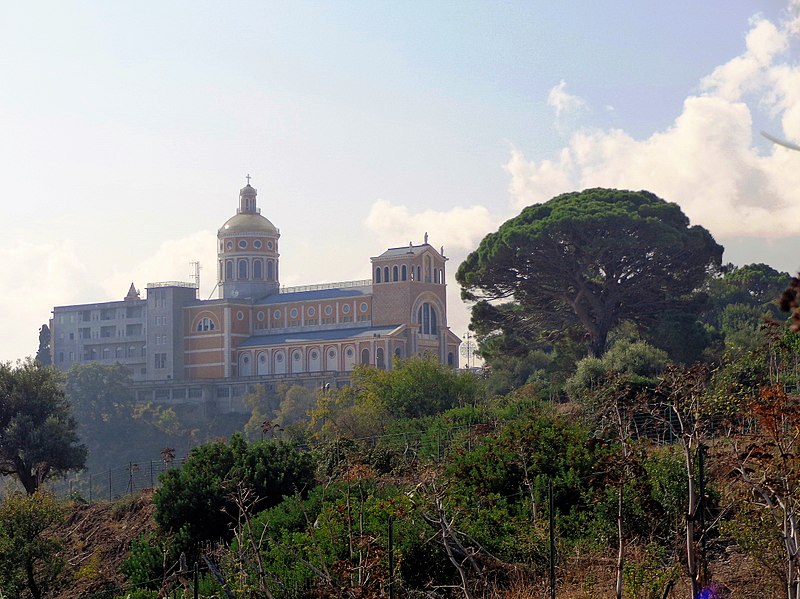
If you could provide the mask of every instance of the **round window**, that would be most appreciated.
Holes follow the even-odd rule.
[[[281,311],[279,310],[275,310],[273,314],[273,317],[276,319],[281,319]]]
[[[233,243],[232,241],[228,241],[226,244],[226,248],[229,250],[233,248]]]
[[[368,309],[368,305],[366,302],[362,302],[360,306],[360,310],[362,313],[366,313]]]
[[[267,247],[270,249],[274,248],[273,247],[273,243],[272,241],[268,241],[267,243]]]
[[[301,356],[299,352],[295,352],[293,355],[293,360],[295,361],[299,361]]]
[[[346,353],[348,357],[352,357],[353,355],[353,351],[352,349],[348,349]]]
[[[334,357],[335,359],[336,354],[335,350],[330,350],[328,354],[329,358],[333,359]]]
[[[350,308],[349,304],[346,304],[342,306],[342,312],[345,314],[349,314],[350,312]]]
[[[237,315],[237,319],[240,321],[244,319],[244,314],[242,311],[238,311],[236,317]]]
[[[262,247],[262,243],[261,240],[255,240],[253,243],[254,248],[259,249]]]
[[[318,354],[316,351],[312,351],[310,355],[312,360],[316,360],[318,358]]]
[[[276,357],[276,361],[278,362],[282,362],[283,360],[283,355],[281,354],[277,354]]]
[[[308,306],[307,311],[308,316],[313,317],[315,314],[315,310],[313,307],[309,307]]]
[[[262,353],[259,357],[259,360],[262,364],[266,362],[266,356],[263,354]]]
[[[238,241],[238,247],[241,249],[246,249],[247,247],[247,241],[242,239]]]
[[[249,362],[249,358],[248,356],[244,356],[243,358],[243,362],[244,364],[248,364]]]
[[[293,318],[297,318],[298,314],[298,310],[296,308],[292,308],[290,311],[290,317]]]
[[[325,307],[325,315],[330,316],[332,313],[332,307],[329,305]]]
[[[257,320],[259,321],[263,321],[265,317],[265,315],[263,311],[259,311],[257,314]]]

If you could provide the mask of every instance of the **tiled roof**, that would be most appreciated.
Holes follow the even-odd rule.
[[[415,255],[427,248],[431,248],[430,244],[424,244],[420,245],[413,245],[394,248],[390,248],[378,256],[380,258],[396,257],[410,254]]]
[[[399,328],[399,324],[390,326],[350,328],[346,329],[331,329],[304,331],[296,331],[263,335],[254,335],[239,345],[239,348],[256,347],[294,343],[305,343],[321,341],[348,340],[378,336],[388,336]]]
[[[363,297],[371,294],[372,290],[372,286],[359,287],[324,289],[286,293],[276,293],[256,301],[256,305],[268,305],[300,301],[307,301],[326,300],[353,297]]]

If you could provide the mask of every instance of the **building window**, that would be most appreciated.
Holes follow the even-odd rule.
[[[385,363],[384,351],[383,348],[376,348],[376,366],[381,369],[385,369],[386,366]]]
[[[381,283],[381,268],[379,267],[378,266],[375,270],[375,282],[377,283]]]
[[[246,260],[242,259],[238,261],[238,280],[246,280],[248,277],[248,265]]]
[[[438,329],[436,312],[433,306],[429,303],[425,303],[419,308],[418,315],[419,333],[426,335],[436,335]]]
[[[225,262],[225,280],[229,281],[233,279],[233,261],[229,260]]]
[[[232,241],[228,241],[226,244],[226,248],[229,250],[231,250],[233,247],[233,243]]]
[[[420,282],[422,281],[421,274],[421,268],[422,267],[418,266],[416,268],[416,280]]]
[[[263,276],[263,262],[260,258],[253,261],[253,278],[256,280],[262,280]]]
[[[369,364],[370,358],[370,354],[369,350],[365,348],[365,349],[362,350],[361,355],[361,364]]]
[[[318,352],[314,350],[314,351],[311,352],[310,356],[312,360],[317,360],[318,358]]]
[[[278,309],[276,309],[273,314],[274,319],[279,320],[280,320],[282,315],[280,310]]]
[[[256,316],[258,321],[263,321],[265,317],[265,315],[263,311],[258,311]]]
[[[350,312],[350,305],[348,304],[344,304],[342,307],[342,313],[345,314],[349,314]]]
[[[401,268],[401,279],[402,281],[406,281],[407,279],[407,267],[406,265],[402,265]]]
[[[390,278],[389,277],[389,269],[387,265],[383,270],[384,281],[387,282],[389,282]]]
[[[255,240],[253,243],[254,248],[257,249],[261,249],[262,245],[262,242],[259,240]]]
[[[368,305],[366,302],[362,302],[360,305],[360,310],[362,313],[366,313],[368,310]]]
[[[237,320],[241,321],[244,320],[244,315],[243,311],[238,311],[236,315],[237,319]]]
[[[238,247],[241,249],[246,249],[247,247],[247,241],[242,239],[238,241]]]
[[[274,270],[273,261],[269,260],[267,262],[267,280],[270,281],[274,280]]]
[[[268,249],[272,249],[273,247],[273,243],[272,241],[268,241],[267,244]]]
[[[395,265],[392,270],[392,280],[396,282],[397,280],[398,282],[398,267],[399,266]]]
[[[155,369],[162,369],[166,368],[166,353],[154,353],[154,363]]]
[[[202,332],[211,331],[215,330],[215,324],[213,320],[207,317],[204,317],[198,322],[197,329],[198,332]]]
[[[297,308],[292,308],[290,311],[290,316],[292,319],[296,319],[298,316],[298,312]]]
[[[309,307],[308,306],[307,311],[308,316],[313,317],[315,314],[315,310],[313,307]]]

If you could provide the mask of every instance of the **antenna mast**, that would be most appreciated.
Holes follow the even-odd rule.
[[[198,290],[200,289],[200,275],[201,265],[199,261],[193,261],[189,263],[192,270],[190,277],[193,282]]]

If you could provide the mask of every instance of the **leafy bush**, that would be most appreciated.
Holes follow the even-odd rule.
[[[161,486],[154,495],[156,521],[164,531],[181,532],[189,544],[230,538],[231,525],[238,521],[239,509],[234,498],[238,490],[246,488],[253,492],[257,500],[251,509],[256,511],[276,505],[285,496],[297,493],[306,494],[314,484],[314,463],[310,454],[302,452],[287,444],[275,441],[262,441],[248,445],[241,434],[236,434],[231,440],[230,445],[220,442],[210,443],[193,449],[183,467],[168,470],[160,475]]]

